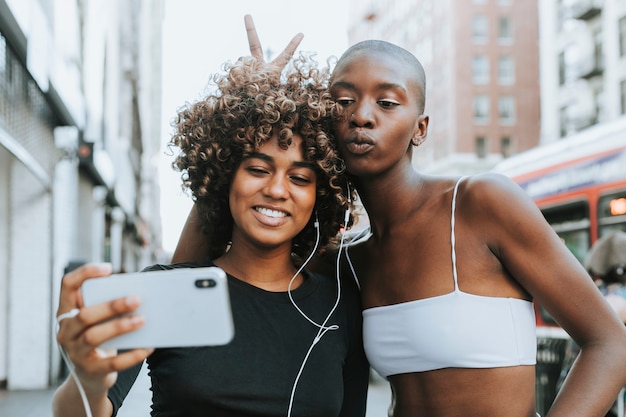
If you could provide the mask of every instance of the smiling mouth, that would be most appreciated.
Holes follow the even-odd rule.
[[[268,217],[275,218],[281,218],[286,217],[289,215],[285,212],[261,207],[255,207],[255,210],[260,213]]]

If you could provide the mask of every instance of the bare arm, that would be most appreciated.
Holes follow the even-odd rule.
[[[74,309],[79,309],[78,315],[61,320],[57,337],[57,341],[67,354],[74,366],[75,376],[79,379],[94,417],[107,417],[112,415],[113,407],[107,396],[107,391],[117,380],[117,372],[143,361],[153,350],[147,349],[132,350],[119,355],[114,351],[106,351],[96,348],[103,342],[113,337],[136,329],[142,326],[143,320],[128,317],[115,319],[105,323],[101,322],[121,314],[135,311],[139,306],[139,301],[133,298],[120,299],[90,307],[83,307],[80,287],[87,278],[107,276],[112,272],[109,264],[87,264],[64,276],[63,280],[57,317]],[[53,398],[53,413],[54,417],[77,416],[86,416],[85,409],[76,380],[71,375],[57,390]]]
[[[191,209],[183,228],[178,242],[171,260],[172,263],[199,261],[209,256],[209,237],[201,231],[200,222],[195,204]]]
[[[472,185],[476,192],[467,193],[479,198],[472,202],[474,219],[478,218],[482,229],[487,231],[491,251],[499,258],[509,274],[544,307],[570,335],[581,348],[581,352],[548,414],[548,417],[595,416],[604,415],[626,381],[626,366],[615,366],[626,362],[626,329],[599,291],[585,270],[549,226],[532,200],[513,182],[503,177],[490,175]]]
[[[84,406],[75,381],[70,376],[56,391],[53,398],[53,416],[57,417],[66,416],[74,416],[78,417],[87,415],[85,411]],[[87,397],[90,407],[91,413],[93,417],[107,417],[112,416],[113,411],[113,407],[107,396],[106,391],[98,393],[89,393]]]

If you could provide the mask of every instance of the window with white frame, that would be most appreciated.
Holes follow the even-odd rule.
[[[621,114],[626,114],[626,80],[622,80],[620,83],[620,92],[621,110]]]
[[[559,53],[559,84],[562,85],[577,79],[579,71],[578,70],[580,59],[580,52],[578,46],[575,44],[569,44]]]
[[[490,73],[489,57],[486,55],[475,55],[472,61],[472,78],[474,84],[489,84],[489,71]]]
[[[559,115],[560,137],[564,137],[568,135],[569,129],[569,120],[567,107],[562,107],[559,111]]]
[[[619,31],[619,44],[620,56],[622,57],[626,56],[626,16],[624,16],[619,19],[619,25],[618,23]]]
[[[502,16],[498,18],[498,41],[502,43],[511,43],[513,40],[513,36],[512,23],[510,18],[506,16]]]
[[[512,140],[510,136],[505,136],[501,138],[500,143],[500,148],[501,154],[503,158],[507,158],[511,156],[512,154]]]
[[[513,96],[507,95],[499,98],[498,103],[498,113],[500,122],[504,124],[510,124],[515,122],[515,100]]]
[[[475,15],[472,19],[472,38],[474,42],[479,43],[486,43],[488,38],[488,21],[487,16],[483,15]]]
[[[480,137],[476,137],[475,144],[475,148],[477,157],[482,159],[486,157],[487,155],[487,139],[482,136],[478,136]]]
[[[489,122],[490,101],[488,95],[475,95],[473,101],[473,109],[474,119],[475,123],[480,124],[485,124]]]
[[[513,57],[508,55],[504,55],[499,57],[498,64],[498,81],[500,85],[511,85],[515,83],[515,63]]]

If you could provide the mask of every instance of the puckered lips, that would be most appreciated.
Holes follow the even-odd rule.
[[[369,134],[361,130],[357,130],[352,132],[343,140],[343,144],[346,150],[352,154],[357,155],[361,155],[366,153],[370,151],[374,146],[374,141]]]
[[[256,218],[263,224],[268,226],[275,227],[279,226],[285,223],[291,215],[286,211],[280,209],[276,207],[262,206],[254,206],[255,214]]]

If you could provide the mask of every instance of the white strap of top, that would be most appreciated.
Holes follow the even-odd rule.
[[[451,238],[452,256],[453,276],[454,280],[455,292],[459,290],[458,286],[457,265],[456,261],[455,240],[455,214],[457,193],[459,185],[466,176],[462,176],[462,177],[458,179],[455,185],[453,193],[452,205],[451,226]]]

